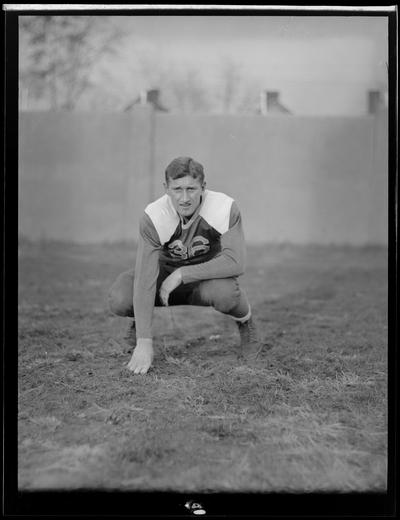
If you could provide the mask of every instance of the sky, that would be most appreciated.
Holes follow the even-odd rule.
[[[258,39],[267,39],[281,37],[291,39],[308,38],[312,36],[320,37],[333,36],[360,35],[383,34],[382,29],[386,24],[385,18],[376,16],[269,16],[216,16],[152,16],[132,16],[126,18],[126,23],[131,26],[138,38],[149,38],[156,40],[164,41],[166,37],[172,40],[196,40],[200,38],[208,38],[213,41]]]
[[[119,21],[128,32],[129,36],[123,53],[126,73],[134,66],[130,57],[140,54],[154,60],[154,70],[162,63],[171,67],[190,66],[198,68],[209,83],[218,82],[222,63],[227,60],[233,61],[248,81],[268,89],[277,89],[286,95],[287,102],[297,107],[297,113],[303,105],[304,112],[317,111],[316,102],[319,94],[323,102],[322,88],[333,100],[335,91],[338,95],[337,107],[332,103],[332,110],[336,110],[347,91],[347,100],[342,110],[345,114],[352,106],[355,112],[363,110],[365,99],[355,101],[361,89],[385,87],[387,82],[387,18],[376,16],[165,16],[131,16]],[[307,103],[300,93],[303,89],[315,90]]]
[[[285,103],[297,114],[316,114],[358,114],[365,111],[365,97],[368,89],[385,89],[387,85],[388,38],[386,16],[281,16],[261,15],[197,16],[164,15],[142,16],[113,16],[109,21],[125,31],[126,37],[118,55],[106,63],[101,81],[114,88],[115,94],[124,99],[135,98],[140,90],[158,87],[161,77],[173,71],[196,70],[207,85],[214,88],[220,84],[224,67],[228,62],[233,63],[247,88],[257,93],[263,90],[279,90]]]

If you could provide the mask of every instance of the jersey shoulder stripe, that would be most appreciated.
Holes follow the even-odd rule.
[[[229,229],[230,215],[232,204],[235,200],[224,193],[206,190],[204,203],[200,211],[200,215],[204,220],[221,234],[225,233]]]
[[[150,218],[159,236],[160,241],[162,246],[170,239],[179,223],[179,217],[170,200],[169,196],[166,194],[155,201],[147,205],[145,212]]]

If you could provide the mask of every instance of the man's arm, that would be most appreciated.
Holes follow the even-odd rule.
[[[159,250],[161,246],[159,238],[154,226],[149,217],[145,214],[141,220],[135,271],[133,304],[135,317],[137,338],[152,338],[152,324],[154,305],[156,293],[156,285],[159,272]]]
[[[236,203],[232,202],[229,227],[228,231],[221,235],[221,252],[214,258],[206,262],[190,266],[184,266],[180,268],[183,284],[209,279],[233,277],[243,274],[245,261],[245,244],[240,211]]]

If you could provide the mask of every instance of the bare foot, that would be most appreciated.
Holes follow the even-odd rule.
[[[150,367],[151,367],[154,356],[152,341],[148,341],[138,340],[137,346],[135,348],[132,355],[131,359],[126,367],[135,374],[146,374]]]

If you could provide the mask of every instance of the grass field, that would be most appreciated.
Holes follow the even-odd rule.
[[[365,248],[274,245],[248,248],[248,270],[242,281],[249,295],[265,346],[259,364],[254,368],[238,364],[232,352],[239,339],[235,324],[228,318],[207,307],[160,309],[155,311],[155,343],[157,351],[154,367],[146,376],[133,376],[125,367],[130,358],[123,340],[129,321],[112,315],[107,308],[107,290],[119,273],[134,264],[134,249],[122,244],[84,246],[52,243],[33,244],[22,240],[19,251],[19,454],[18,472],[20,489],[111,488],[136,490],[223,491],[317,491],[386,490],[387,457],[387,251],[382,248]]]

